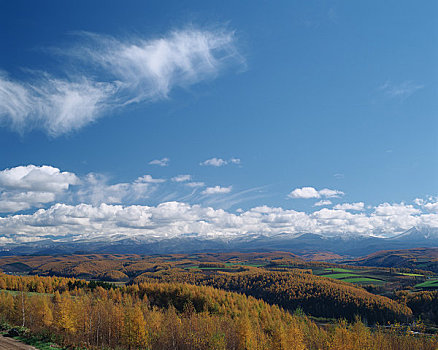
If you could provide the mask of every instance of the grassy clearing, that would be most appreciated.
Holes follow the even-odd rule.
[[[265,266],[264,264],[248,263],[243,262],[241,263],[237,262],[235,263],[225,263],[226,266],[235,266],[239,267],[244,266],[256,267],[260,267]]]
[[[343,279],[351,277],[361,277],[361,276],[356,274],[350,273],[336,273],[332,274],[328,274],[320,275],[322,277],[326,277],[336,279]]]
[[[384,283],[384,281],[372,278],[366,277],[358,277],[356,278],[349,278],[343,279],[344,282],[355,283],[366,283],[379,284]]]
[[[357,272],[349,269],[339,268],[326,268],[323,270],[328,271],[330,271],[338,273],[352,273]]]
[[[34,347],[40,350],[62,350],[65,348],[61,347],[60,347],[56,344],[51,342],[43,341],[35,337],[29,336],[31,337],[19,336],[18,337],[14,337],[14,339],[16,339],[26,344]]]
[[[421,274],[409,273],[399,273],[397,274],[405,276],[419,277],[423,277],[425,276]]]
[[[438,288],[438,279],[431,279],[419,284],[415,285],[415,288]]]
[[[54,295],[50,293],[46,293],[28,292],[23,293],[26,294],[28,296],[40,296],[44,295],[50,296]],[[13,296],[17,295],[21,293],[20,291],[14,291],[2,289],[0,289],[0,292],[5,292],[13,295]]]

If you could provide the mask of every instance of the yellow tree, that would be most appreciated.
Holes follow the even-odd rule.
[[[28,312],[29,326],[33,331],[38,332],[42,330],[46,329],[52,325],[53,320],[53,316],[52,311],[49,305],[49,301],[47,297],[36,296],[29,298],[28,305]]]
[[[54,295],[55,309],[55,327],[68,337],[70,337],[76,333],[77,329],[77,325],[74,305],[71,297],[69,293],[65,291],[61,296],[57,290]]]
[[[148,341],[146,329],[146,322],[142,310],[138,304],[133,306],[128,306],[125,311],[123,332],[123,336],[124,342],[129,349],[129,350],[137,348],[146,348],[148,345]]]

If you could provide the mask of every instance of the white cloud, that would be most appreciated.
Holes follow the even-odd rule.
[[[203,182],[192,182],[184,184],[189,187],[195,188],[197,187],[201,187],[205,186],[205,183]]]
[[[423,200],[425,199],[417,198],[416,199],[415,198],[413,202],[417,205],[420,206],[422,206],[423,205],[425,201]]]
[[[424,208],[425,209],[430,212],[438,213],[438,198],[432,196],[427,199],[417,198],[414,201],[414,203],[419,206]]]
[[[7,242],[2,240],[0,245],[11,241],[21,241],[41,239],[48,235],[60,235],[73,236],[73,239],[100,239],[110,240],[111,236],[120,237],[120,235],[160,238],[169,238],[194,233],[204,237],[234,237],[250,234],[274,235],[279,233],[298,234],[304,233],[335,234],[382,234],[393,235],[417,225],[422,226],[438,227],[438,214],[415,213],[407,204],[384,204],[369,215],[364,212],[354,213],[339,209],[324,208],[309,214],[293,210],[264,206],[256,207],[245,211],[240,210],[233,213],[224,210],[178,202],[166,202],[154,206],[134,205],[128,206],[101,204],[97,205],[83,204],[76,205],[56,204],[48,209],[40,209],[30,215],[11,215],[0,219],[0,231],[6,233]],[[388,208],[392,208],[394,215],[389,215]],[[381,208],[386,208],[382,213]]]
[[[75,174],[68,172],[62,172],[57,168],[49,166],[42,166],[29,165],[25,166],[20,166],[0,171],[0,212],[14,212],[42,206],[43,204],[52,202],[59,196],[63,194],[68,190],[70,185],[77,185],[80,181]]]
[[[166,181],[165,179],[155,179],[150,175],[144,175],[144,176],[137,178],[135,182],[138,183],[162,183]]]
[[[77,47],[72,53],[78,57],[87,60],[91,59],[98,66],[114,76],[114,80],[122,82],[122,89],[135,91],[132,100],[136,101],[166,97],[172,88],[176,86],[187,86],[205,79],[215,76],[225,63],[231,59],[236,60],[241,58],[236,51],[234,33],[226,30],[220,29],[212,31],[205,31],[193,29],[175,31],[158,39],[146,40],[139,38],[131,38],[130,40],[122,41],[111,37],[85,33],[86,38],[90,40],[90,45]]]
[[[94,205],[105,203],[114,204],[143,201],[150,197],[151,193],[155,190],[157,185],[166,181],[163,179],[155,179],[150,175],[145,175],[138,178],[134,181],[130,183],[124,183],[108,184],[109,179],[105,176],[101,174],[89,173],[84,179],[81,187],[76,194],[80,202],[92,203]]]
[[[0,121],[9,125],[13,130],[21,132],[35,128],[45,129],[50,135],[55,136],[80,128],[96,120],[102,113],[110,107],[109,99],[115,92],[117,87],[112,84],[94,82],[82,77],[69,81],[52,78],[46,75],[35,82],[16,82],[9,79],[4,76],[0,76]]]
[[[184,182],[189,181],[193,178],[192,177],[191,175],[180,175],[173,177],[171,180],[174,182]]]
[[[204,161],[200,163],[200,165],[205,166],[211,166],[218,167],[226,165],[228,163],[227,161],[220,158],[217,158],[215,157]]]
[[[355,203],[346,203],[338,204],[333,207],[334,209],[343,210],[350,210],[359,211],[363,211],[365,207],[363,202],[357,202]]]
[[[237,165],[241,164],[241,159],[237,158],[232,158],[228,160],[225,160],[221,158],[219,158],[213,157],[215,158],[208,159],[200,163],[201,166],[210,166],[219,167],[224,166],[229,164],[233,164]]]
[[[370,223],[376,232],[387,233],[400,232],[408,229],[414,226],[421,225],[428,225],[434,221],[438,224],[437,218],[431,220],[431,216],[422,213],[419,209],[415,208],[411,205],[408,205],[402,202],[403,203],[396,203],[392,204],[388,203],[383,203],[375,207],[373,212],[369,218]]]
[[[403,203],[383,203],[367,210],[362,202],[337,204],[334,208],[319,208],[312,213],[262,206],[233,213],[225,210],[243,201],[263,197],[263,188],[254,188],[232,193],[232,187],[213,186],[198,192],[197,187],[203,187],[204,183],[183,182],[185,186],[177,186],[182,191],[172,192],[166,191],[165,179],[155,179],[150,175],[143,175],[131,182],[110,184],[108,177],[98,174],[90,174],[80,179],[73,173],[63,172],[54,167],[27,165],[0,171],[0,211],[8,213],[45,206],[52,202],[59,202],[46,209],[39,209],[32,214],[0,216],[0,231],[4,236],[0,243],[35,241],[49,235],[61,237],[109,239],[110,235],[143,236],[161,238],[194,233],[206,236],[233,236],[257,233],[267,235],[283,233],[296,234],[300,233],[382,235],[394,235],[415,226],[438,227],[437,199],[433,197],[415,200],[416,206]],[[340,191],[326,189],[318,191],[312,187],[296,189],[297,198],[309,198],[338,195]],[[329,205],[331,201],[323,197],[315,206]],[[70,203],[85,203],[74,205],[58,203],[63,200]],[[159,203],[154,206],[143,205],[150,202]],[[190,204],[181,201],[203,204]]]
[[[424,204],[424,208],[431,212],[433,212],[438,213],[438,202],[430,203],[431,202]]]
[[[321,200],[317,202],[313,205],[316,206],[327,206],[332,204],[333,203],[329,200]]]
[[[289,193],[288,197],[293,198],[301,198],[305,199],[314,198],[322,198],[320,197],[333,198],[338,197],[345,194],[341,191],[328,189],[327,188],[320,190],[319,191],[312,187],[304,187],[300,188],[297,188],[292,191]]]
[[[344,195],[344,192],[336,190],[333,190],[325,188],[325,189],[320,190],[319,193],[321,196],[329,198],[337,198]]]
[[[208,187],[201,193],[207,195],[219,194],[223,194],[230,193],[232,189],[232,186],[227,187],[216,186],[212,187]]]
[[[383,85],[378,88],[382,91],[389,97],[394,98],[399,98],[403,99],[407,98],[416,92],[424,87],[423,85],[417,84],[411,81],[406,81],[396,84],[395,84],[388,80]]]
[[[165,157],[165,158],[160,159],[156,159],[149,162],[148,164],[153,165],[157,165],[163,167],[168,166],[169,164],[170,159]]]
[[[375,207],[375,214],[379,216],[405,216],[422,213],[419,209],[415,208],[411,205],[407,205],[402,202],[403,203],[395,204],[384,203]]]
[[[288,196],[291,198],[302,198],[306,199],[313,198],[320,198],[320,194],[319,193],[315,188],[311,187],[303,187],[301,188],[297,188],[290,192]]]
[[[14,130],[21,132],[35,128],[39,128],[54,136],[76,130],[117,109],[122,108],[132,103],[148,102],[167,97],[171,90],[176,87],[185,87],[207,79],[214,78],[228,61],[243,62],[235,48],[235,40],[233,32],[221,29],[211,31],[189,29],[172,32],[158,39],[132,38],[125,40],[89,33],[83,33],[80,44],[72,49],[51,50],[66,56],[70,63],[62,67],[65,78],[57,78],[46,72],[35,72],[25,81],[20,81],[9,78],[4,74],[0,75],[0,122],[9,126]]]

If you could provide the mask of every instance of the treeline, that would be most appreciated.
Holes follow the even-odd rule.
[[[397,301],[406,305],[412,310],[414,314],[422,319],[438,325],[438,291],[425,291],[417,292],[413,293],[409,291],[400,291],[395,293],[395,296]]]
[[[415,336],[397,326],[387,329],[379,328],[372,330],[358,320],[350,324],[342,321],[327,328],[319,327],[305,316],[292,315],[278,307],[254,298],[209,287],[174,283],[144,283],[118,288],[104,288],[98,285],[92,289],[86,284],[72,282],[74,289],[60,293],[57,289],[52,295],[4,291],[0,292],[0,315],[2,321],[17,325],[23,325],[33,333],[47,338],[54,337],[61,345],[95,349],[193,349],[239,350],[266,349],[325,349],[330,350],[346,349],[436,349],[438,342],[434,337]],[[23,279],[16,276],[17,286],[24,285]],[[64,289],[68,287],[68,282],[62,284]]]
[[[288,310],[292,311],[299,307],[307,314],[318,317],[343,318],[352,321],[358,314],[369,323],[406,322],[412,317],[412,311],[404,304],[398,303],[386,297],[375,295],[362,288],[343,282],[317,276],[298,270],[290,270],[286,272],[274,272],[231,274],[220,274],[210,275],[191,273],[178,273],[170,271],[159,275],[146,273],[136,278],[137,282],[150,282],[154,281],[171,282],[182,282],[200,285],[206,285],[230,291],[241,293],[261,299],[271,304],[276,304]]]

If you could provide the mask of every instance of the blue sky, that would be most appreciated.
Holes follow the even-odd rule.
[[[264,208],[262,221],[272,214],[282,223],[281,231],[305,231],[392,234],[416,225],[437,226],[438,152],[437,132],[438,34],[436,2],[386,1],[353,2],[349,1],[280,1],[275,3],[264,1],[119,2],[113,1],[38,2],[0,1],[0,204],[0,231],[6,243],[21,235],[28,237],[41,213],[47,216],[62,204],[72,210],[82,203],[92,211],[103,204],[125,208],[140,204],[147,211],[169,202],[191,207],[210,208],[219,216],[222,210],[234,220],[234,233],[254,232],[255,228],[239,222],[255,208]],[[200,222],[209,221],[198,212],[191,227],[178,226],[180,234],[198,230]],[[102,229],[87,223],[81,228],[91,234],[102,234]],[[60,221],[53,230],[73,230]],[[23,213],[30,222],[14,224]],[[204,231],[225,232],[221,225]],[[136,228],[136,235],[151,231],[146,224],[144,231]],[[292,212],[304,217],[287,219]]]

